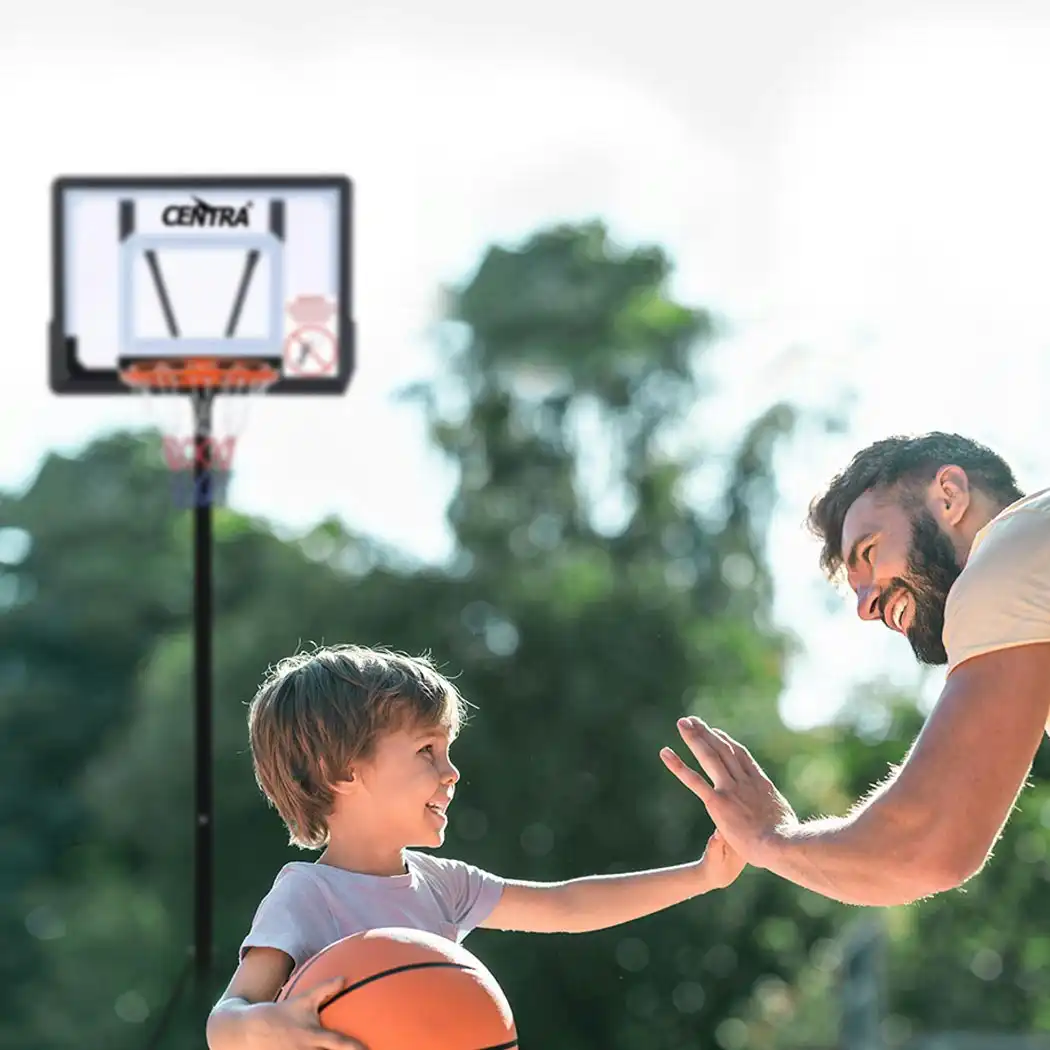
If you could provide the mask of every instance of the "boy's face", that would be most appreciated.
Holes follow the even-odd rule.
[[[447,730],[437,726],[427,727],[411,726],[381,735],[371,756],[355,765],[355,777],[359,779],[358,804],[362,809],[358,812],[368,827],[389,838],[392,847],[443,845],[448,819],[445,812],[452,800],[459,772],[449,758],[450,739]]]

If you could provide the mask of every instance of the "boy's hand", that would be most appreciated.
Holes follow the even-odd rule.
[[[307,992],[292,996],[282,1002],[261,1004],[252,1009],[248,1036],[244,1046],[260,1050],[368,1050],[363,1044],[337,1032],[324,1028],[320,1023],[319,1012],[325,1003],[345,988],[347,981],[343,978],[334,978]]]
[[[745,862],[716,830],[710,838],[700,863],[706,879],[712,889],[725,888],[734,882],[745,866]]]

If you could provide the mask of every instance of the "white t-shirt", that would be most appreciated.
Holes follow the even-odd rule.
[[[976,535],[965,567],[948,594],[943,640],[948,656],[948,673],[967,659],[1001,649],[1050,641],[1050,488],[1009,505]]]
[[[463,862],[405,850],[406,873],[393,876],[364,875],[318,862],[290,862],[279,871],[269,893],[259,902],[250,931],[240,947],[241,959],[249,947],[271,947],[290,955],[296,967],[332,943],[353,934],[382,927],[412,928],[436,934],[458,943],[491,914],[503,892],[504,880]]]

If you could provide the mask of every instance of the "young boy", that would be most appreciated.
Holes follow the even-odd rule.
[[[475,927],[540,933],[592,931],[623,923],[734,882],[744,864],[720,837],[713,835],[701,860],[676,867],[543,884],[503,879],[463,862],[409,849],[441,846],[459,773],[448,755],[467,707],[456,688],[425,658],[351,646],[322,649],[283,660],[267,677],[249,708],[249,734],[257,782],[286,825],[293,845],[323,851],[317,861],[285,864],[255,914],[251,929],[241,946],[239,967],[207,1023],[210,1050],[351,1050],[360,1044],[321,1027],[317,1011],[344,986],[339,980],[279,1004],[273,1001],[293,969],[334,941],[369,928],[396,926],[425,930],[460,942]]]

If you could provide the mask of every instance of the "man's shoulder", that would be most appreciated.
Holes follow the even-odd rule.
[[[978,577],[987,578],[997,576],[1013,564],[1021,568],[1050,568],[1046,560],[1050,547],[1050,489],[1046,489],[1016,502],[1007,507],[977,534],[959,580],[966,584]]]
[[[949,658],[949,670],[971,656],[1034,642],[1050,640],[1050,490],[1044,490],[1007,507],[978,534],[966,564],[949,594],[945,610],[944,642]]]

